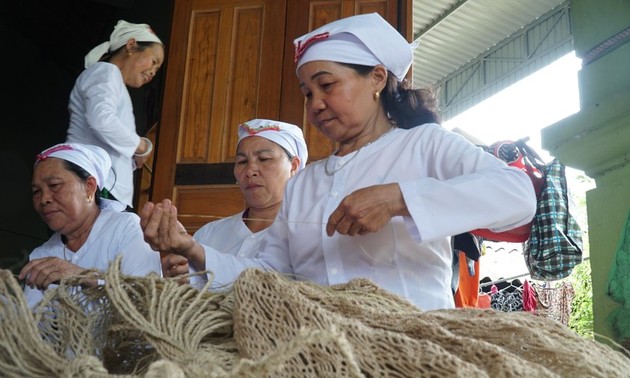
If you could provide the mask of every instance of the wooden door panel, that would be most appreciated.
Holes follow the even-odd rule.
[[[168,46],[168,62],[161,127],[158,135],[159,153],[156,158],[153,199],[171,198],[182,207],[178,207],[182,223],[190,230],[194,230],[205,216],[233,214],[243,209],[244,203],[239,188],[234,185],[233,168],[238,123],[254,118],[279,118],[286,0],[175,0],[171,39]],[[213,214],[203,213],[211,209]],[[191,206],[196,201],[199,205]]]
[[[191,34],[184,90],[186,97],[183,107],[183,117],[180,132],[177,163],[229,163],[234,161],[236,142],[238,138],[236,127],[239,123],[257,117],[277,118],[280,89],[279,77],[281,58],[263,60],[264,49],[275,51],[273,43],[281,49],[281,43],[264,39],[278,36],[267,36],[263,27],[266,8],[262,2],[231,7],[216,7],[216,2],[197,1],[190,25]],[[278,73],[275,81],[268,81],[261,73],[270,74],[275,69]],[[204,7],[206,3],[213,4],[209,9]]]
[[[211,137],[213,116],[212,107],[215,101],[215,84],[218,70],[219,32],[221,13],[217,9],[213,10],[196,11],[192,17],[190,25],[191,30],[187,56],[183,91],[185,95],[182,104],[182,118],[179,138],[177,163],[195,163],[208,162],[210,153],[212,141]]]
[[[242,211],[245,207],[245,203],[243,198],[237,185],[208,185],[206,186],[185,186],[177,187],[174,193],[173,203],[177,206],[179,218],[182,223],[190,233],[194,233],[200,227],[207,223]]]

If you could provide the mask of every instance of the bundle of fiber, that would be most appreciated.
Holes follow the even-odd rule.
[[[594,341],[583,339],[561,323],[524,312],[499,312],[494,310],[468,309],[441,310],[422,312],[401,298],[385,294],[388,301],[383,301],[382,290],[365,280],[356,280],[343,285],[324,287],[301,282],[290,281],[276,274],[250,270],[243,273],[234,286],[235,299],[234,322],[235,337],[241,356],[256,359],[267,354],[279,345],[294,339],[304,329],[338,329],[348,338],[356,362],[365,376],[478,376],[482,377],[515,376],[557,377],[572,376],[605,377],[630,377],[630,359],[612,348]],[[309,360],[300,355],[290,376],[298,376],[305,371],[334,362],[339,356],[329,355],[327,360]]]
[[[506,313],[493,310],[459,309],[423,312],[402,298],[385,291],[367,279],[356,279],[345,284],[325,287],[306,282],[296,282],[276,273],[252,269],[244,271],[234,285],[221,291],[197,290],[177,279],[167,279],[156,276],[131,277],[120,274],[119,259],[105,272],[91,272],[63,281],[58,288],[48,290],[44,299],[34,311],[28,308],[20,286],[10,272],[0,270],[0,371],[3,376],[94,377],[361,377],[369,376],[400,377],[445,376],[495,377],[528,375],[539,377],[586,376],[593,377],[630,377],[630,358],[606,345],[582,338],[557,321],[524,313]],[[77,288],[87,277],[104,279],[103,286]]]

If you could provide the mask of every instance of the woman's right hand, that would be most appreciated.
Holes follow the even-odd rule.
[[[364,235],[378,231],[395,216],[409,216],[409,212],[404,201],[399,184],[395,183],[376,185],[356,190],[344,198],[338,206],[329,217],[326,227],[327,236],[331,236],[336,232],[342,235],[347,235],[351,236],[360,235]]]
[[[18,275],[18,279],[22,280],[25,279],[25,284],[31,288],[36,288],[40,290],[46,290],[50,284],[57,284],[63,279],[82,273],[85,269],[63,259],[56,257],[45,257],[43,258],[35,259],[26,264]]]
[[[163,253],[180,255],[187,259],[194,269],[199,270],[205,270],[205,253],[203,248],[188,233],[182,224],[177,220],[177,208],[173,206],[170,200],[164,199],[161,203],[155,204],[151,202],[147,202],[139,213],[141,228],[143,229],[145,241],[155,250]]]

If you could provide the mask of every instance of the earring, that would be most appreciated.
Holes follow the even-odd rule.
[[[380,91],[379,93],[378,91],[374,93],[374,98],[377,102],[379,100],[380,96]]]
[[[87,199],[87,203],[91,203],[92,201],[92,196],[89,196]]]

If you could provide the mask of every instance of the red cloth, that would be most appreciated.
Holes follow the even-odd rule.
[[[533,289],[528,280],[525,280],[523,286],[523,307],[524,311],[528,311],[532,312],[536,310],[537,305],[536,304],[536,300],[535,293]]]
[[[478,299],[477,304],[477,308],[491,308],[491,297],[489,294],[485,293],[480,293]]]

